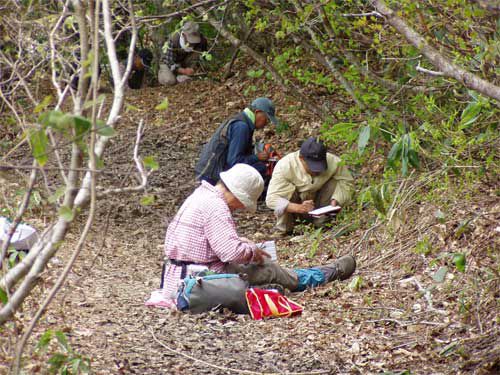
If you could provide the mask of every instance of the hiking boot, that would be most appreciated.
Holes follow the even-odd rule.
[[[336,280],[345,280],[349,278],[354,272],[356,268],[356,262],[354,257],[350,255],[345,255],[336,260],[334,263],[324,266],[318,267],[325,275],[326,282],[330,282]]]

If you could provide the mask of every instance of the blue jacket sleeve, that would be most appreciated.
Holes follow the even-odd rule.
[[[252,153],[252,133],[247,124],[241,121],[237,121],[232,124],[228,133],[229,140],[228,144],[227,165],[229,168],[238,163],[243,163],[251,165],[258,162],[257,156]]]

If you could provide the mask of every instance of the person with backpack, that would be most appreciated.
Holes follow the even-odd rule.
[[[220,173],[232,167],[238,163],[242,163],[247,164],[255,168],[262,176],[266,176],[267,166],[265,163],[269,158],[269,154],[266,150],[254,154],[253,137],[255,129],[261,129],[265,127],[270,123],[277,124],[278,121],[275,115],[275,108],[273,103],[269,98],[261,97],[254,100],[251,105],[238,114],[229,118],[219,126],[207,144],[205,144],[201,152],[200,158],[195,167],[196,179],[206,181],[214,185],[219,179]]]
[[[352,256],[343,256],[332,264],[310,268],[291,270],[280,266],[277,262],[268,261],[269,255],[251,241],[238,235],[231,213],[237,210],[247,210],[255,213],[258,198],[264,189],[264,182],[257,170],[245,164],[238,164],[220,174],[220,179],[215,186],[205,181],[188,197],[170,223],[167,229],[164,248],[166,260],[163,268],[159,295],[156,290],[146,304],[161,307],[176,307],[176,295],[179,287],[185,278],[198,272],[207,270],[225,274],[245,274],[250,286],[276,284],[293,291],[299,291],[324,284],[331,281],[348,279],[355,270],[357,264]]]

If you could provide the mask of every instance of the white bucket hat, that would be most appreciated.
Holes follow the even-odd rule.
[[[264,180],[257,170],[249,165],[240,163],[235,165],[230,169],[219,174],[221,179],[229,190],[245,207],[249,212],[256,212],[257,200],[263,191],[264,187]]]

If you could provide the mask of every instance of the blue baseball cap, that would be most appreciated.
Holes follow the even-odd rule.
[[[251,103],[251,107],[254,109],[262,111],[266,114],[269,120],[274,124],[278,124],[278,120],[275,116],[275,108],[273,102],[269,99],[264,97],[260,97],[256,99]]]

